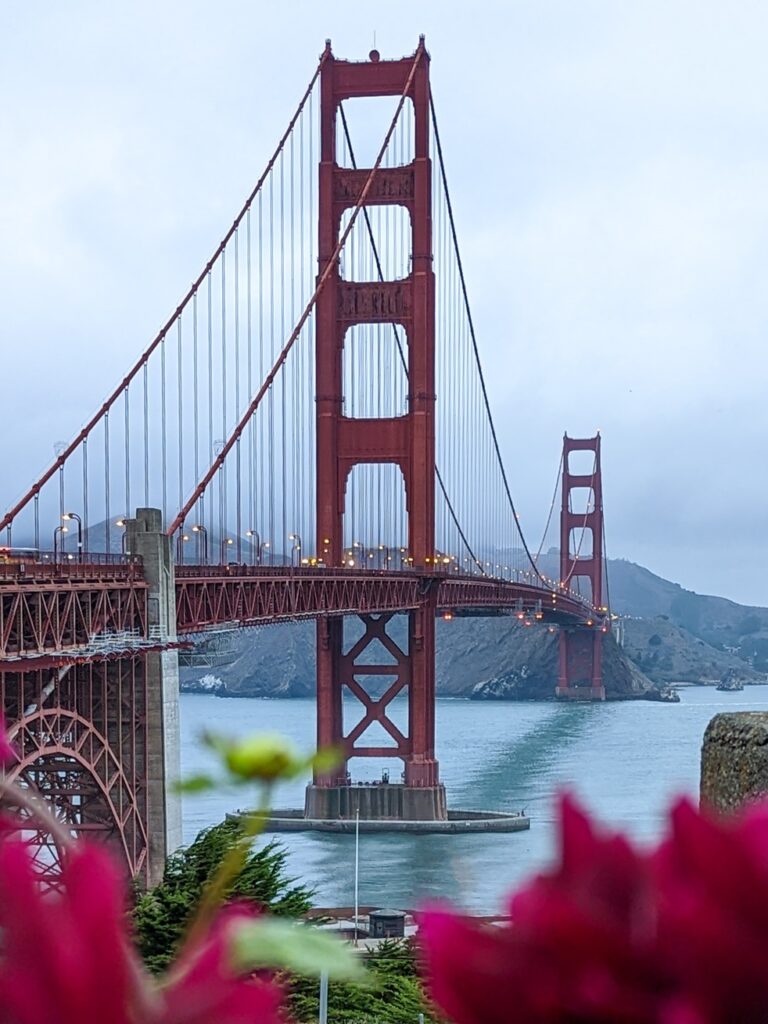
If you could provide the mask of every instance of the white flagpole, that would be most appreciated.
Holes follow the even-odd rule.
[[[355,847],[355,861],[354,884],[355,921],[354,938],[354,945],[358,946],[358,925],[359,903],[359,803],[356,810]]]

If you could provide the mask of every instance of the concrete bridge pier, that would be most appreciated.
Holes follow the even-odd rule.
[[[150,886],[161,880],[167,856],[182,844],[181,798],[172,788],[180,775],[179,680],[177,649],[148,652],[144,657],[147,697],[147,786],[148,879]],[[161,510],[149,508],[138,508],[135,518],[126,520],[126,553],[141,557],[148,590],[148,626],[160,644],[176,641],[176,605],[174,560],[171,540],[164,531]]]

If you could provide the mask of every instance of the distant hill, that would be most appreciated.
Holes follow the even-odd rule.
[[[763,680],[768,669],[768,609],[743,606],[719,597],[697,595],[625,559],[609,562],[611,608],[623,616],[623,650],[610,637],[605,649],[604,672],[607,695],[615,700],[645,695],[671,682],[715,683],[732,668],[746,684]],[[513,699],[551,698],[557,673],[557,637],[540,627],[525,628],[507,615],[487,619],[455,617],[451,622],[437,621],[437,693],[452,696],[495,696]],[[295,623],[240,631],[227,638],[225,657],[210,657],[211,664],[182,667],[182,688],[211,690],[232,696],[306,696],[314,693],[315,679],[314,649],[315,636],[313,623]],[[557,552],[553,550],[541,558],[541,569],[548,575],[557,575]],[[399,642],[405,643],[405,621],[401,620]]]

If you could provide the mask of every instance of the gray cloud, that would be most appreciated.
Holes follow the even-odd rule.
[[[0,48],[0,205],[4,437],[0,444],[0,504],[8,504],[50,458],[53,442],[71,436],[170,312],[223,233],[266,160],[329,35],[339,56],[364,57],[374,37],[385,56],[408,53],[424,30],[433,59],[433,84],[483,358],[524,527],[536,540],[546,514],[563,433],[604,433],[607,528],[610,554],[637,559],[691,588],[766,603],[764,454],[768,440],[763,352],[768,306],[762,275],[768,254],[767,13],[762,2],[653,1],[639,6],[604,2],[391,3],[385,11],[346,1],[324,6],[304,0],[277,5],[183,3],[107,5],[81,1],[59,7],[38,5],[3,12]]]

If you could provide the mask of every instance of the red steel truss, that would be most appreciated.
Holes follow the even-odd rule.
[[[130,877],[145,877],[147,864],[147,697],[143,655],[111,661],[99,661],[57,669],[15,672],[0,666],[0,694],[8,728],[19,760],[5,772],[13,780],[43,796],[64,827],[71,835],[86,835],[111,842],[122,854],[122,860]],[[50,835],[31,823],[25,837],[33,848],[40,872],[49,885],[55,886],[59,868],[60,853]]]
[[[325,616],[364,615],[411,611],[432,607],[432,615],[442,612],[517,612],[552,622],[596,624],[600,618],[587,606],[572,596],[556,590],[548,591],[526,584],[473,576],[435,576],[417,572],[396,572],[314,568],[308,569],[264,568],[231,565],[227,566],[176,566],[177,628],[180,635],[189,635],[216,626],[262,624]]]
[[[35,657],[83,648],[95,635],[129,633],[147,637],[146,591],[141,564],[53,565],[35,562],[0,565],[0,661]]]

